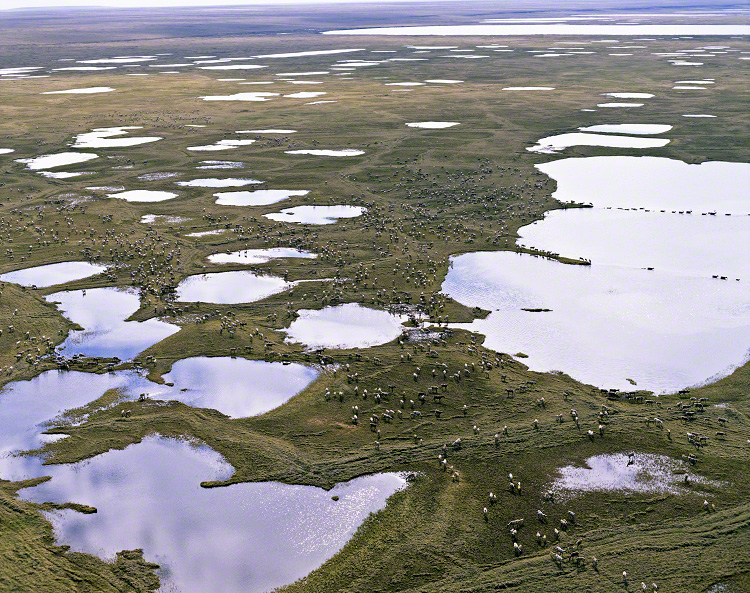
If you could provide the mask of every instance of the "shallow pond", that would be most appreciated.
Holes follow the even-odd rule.
[[[268,66],[259,65],[241,64],[235,64],[233,65],[207,66],[203,66],[199,67],[200,69],[211,70],[243,70],[265,68]]]
[[[212,151],[219,151],[235,149],[236,146],[229,145],[223,144],[218,144],[207,145],[203,145],[186,147],[186,150],[195,151],[211,152]],[[210,167],[213,168],[225,168],[223,167]],[[208,166],[203,168],[209,168]]]
[[[294,284],[274,276],[261,275],[248,271],[232,271],[226,272],[210,273],[190,276],[180,282],[176,292],[178,301],[189,302],[204,302],[222,304],[233,304],[254,302],[284,291],[290,289]]]
[[[144,190],[131,190],[122,192],[106,194],[108,198],[122,199],[131,202],[144,202],[148,203],[165,201],[178,197],[177,193],[164,191]]]
[[[24,456],[14,456],[14,452],[37,449],[47,442],[49,435],[41,434],[50,427],[60,423],[53,420],[65,411],[83,406],[98,398],[110,389],[120,389],[130,397],[136,397],[138,392],[150,386],[159,387],[135,373],[127,372],[100,374],[53,370],[44,372],[32,380],[12,382],[0,389],[0,425],[4,428],[0,433],[0,479],[19,480],[46,475],[39,458]]]
[[[563,202],[590,203],[598,207],[626,207],[673,210],[678,211],[692,210],[696,213],[715,211],[721,213],[744,214],[750,213],[750,164],[713,161],[696,164],[688,164],[678,160],[656,157],[603,156],[597,157],[562,159],[535,166],[541,171],[557,181],[558,187],[553,196]]]
[[[308,194],[310,190],[281,190],[276,189],[272,190],[239,191],[233,192],[221,192],[213,194],[217,199],[215,203],[219,205],[238,206],[261,206],[273,204],[295,196],[304,196]]]
[[[593,456],[587,459],[584,467],[566,466],[559,469],[560,474],[549,488],[561,502],[587,492],[614,492],[648,494],[663,494],[684,495],[695,491],[697,486],[706,485],[717,486],[718,484],[689,471],[689,466],[682,461],[661,455],[637,453],[632,464],[628,465],[628,454],[605,454]],[[684,476],[688,476],[691,486],[684,486]]]
[[[112,138],[128,134],[132,130],[143,129],[139,126],[120,126],[122,127],[99,128],[95,129],[91,132],[76,135],[76,140],[72,147],[77,148],[115,148],[135,146],[148,143],[154,142],[162,139],[162,137],[140,137]]]
[[[227,229],[216,229],[214,230],[202,231],[194,232],[186,234],[187,237],[198,238],[206,236],[210,236],[217,235],[224,233]]]
[[[542,138],[535,145],[526,149],[532,152],[551,154],[572,146],[589,146],[642,149],[663,147],[669,143],[669,139],[634,137],[630,136],[598,134],[592,133],[566,133]]]
[[[427,121],[423,122],[406,123],[406,126],[415,128],[434,129],[442,129],[452,127],[460,124],[458,122],[446,122]]]
[[[555,87],[535,86],[518,86],[514,87],[506,87],[501,90],[505,91],[546,91],[555,90]]]
[[[301,155],[325,156],[340,157],[349,157],[363,155],[365,151],[353,149],[343,149],[341,150],[297,150],[285,151],[286,154]]]
[[[137,179],[145,181],[159,181],[172,178],[178,177],[182,175],[182,173],[176,172],[154,172],[152,173],[148,173],[138,176]],[[124,190],[124,187],[121,189]]]
[[[650,124],[603,124],[577,128],[580,130],[587,132],[626,134],[646,135],[655,134],[659,134],[667,132],[672,129],[672,125]]]
[[[202,165],[195,167],[198,169],[238,169],[244,167],[244,163],[236,161],[201,161]]]
[[[177,400],[193,407],[215,409],[232,418],[240,418],[262,414],[278,407],[303,390],[317,378],[318,371],[300,364],[293,363],[288,365],[278,362],[268,362],[238,358],[221,357],[215,358],[196,357],[176,361],[170,372],[164,375],[164,380],[176,385],[163,399]]]
[[[325,92],[298,92],[295,93],[284,95],[285,98],[299,98],[301,99],[314,98],[328,94]]]
[[[323,50],[317,50],[274,54],[257,55],[252,57],[261,59],[272,58],[287,58],[300,57],[324,55],[337,54],[354,52],[367,51],[362,48],[358,48],[354,49],[345,49]]]
[[[85,278],[104,272],[108,268],[103,265],[77,261],[72,261],[38,266],[10,272],[0,275],[0,281],[8,282],[26,286],[47,287]]]
[[[40,93],[44,95],[63,94],[93,94],[109,92],[115,91],[115,89],[111,87],[90,87],[86,88],[79,88],[55,91],[51,91]]]
[[[46,155],[25,159],[17,159],[16,162],[26,164],[27,168],[31,170],[40,170],[76,164],[88,161],[99,157],[98,155],[89,153],[64,152],[61,153]]]
[[[714,275],[725,276],[733,283],[737,277],[744,281],[743,289],[750,292],[750,259],[740,245],[750,245],[750,217],[736,217],[688,215],[630,210],[588,208],[550,211],[542,220],[519,229],[519,244],[572,257],[586,257],[598,265],[618,266],[639,269],[651,267],[660,272],[709,278]]]
[[[247,185],[260,184],[264,183],[263,181],[247,178],[226,178],[222,179],[214,178],[203,178],[186,181],[176,182],[179,186],[192,187],[223,188],[224,187],[241,187]]]
[[[256,130],[240,130],[235,133],[243,133],[266,134],[287,134],[296,133],[296,130],[286,129],[260,129]]]
[[[92,173],[88,172],[59,172],[43,171],[39,171],[39,174],[45,177],[55,179],[65,179],[82,175],[87,175]]]
[[[142,216],[139,222],[146,224],[179,224],[190,220],[190,218],[182,217],[178,216],[164,215],[147,214]]]
[[[57,292],[46,297],[47,301],[55,303],[64,316],[85,329],[72,331],[58,350],[66,355],[80,353],[88,356],[117,357],[123,360],[128,360],[152,345],[179,331],[180,327],[155,319],[151,319],[141,322],[125,320],[140,308],[140,298],[135,291],[124,288],[107,288]]]
[[[508,354],[524,353],[523,363],[537,371],[561,370],[580,381],[601,387],[633,390],[633,380],[638,388],[660,392],[672,392],[726,375],[747,360],[750,347],[750,299],[743,283],[674,275],[669,273],[603,265],[577,266],[510,252],[478,252],[455,257],[442,288],[444,292],[466,306],[477,306],[492,311],[486,319],[453,326],[487,335],[485,346]],[[547,312],[530,312],[522,309],[552,309]]]
[[[226,253],[220,253],[209,255],[208,260],[213,263],[220,264],[240,263],[241,264],[253,264],[264,263],[272,259],[283,258],[316,258],[317,254],[312,253],[292,248],[280,248],[258,249],[250,249]]]
[[[656,95],[649,93],[627,92],[609,92],[607,93],[602,93],[602,96],[624,99],[639,99],[652,98]]]
[[[204,96],[200,98],[206,101],[241,101],[258,102],[269,101],[271,97],[279,96],[279,93],[261,92],[245,92],[241,93],[236,93],[231,95],[217,96]]]
[[[213,144],[209,145],[191,146],[186,148],[186,150],[195,151],[218,151],[234,149],[238,147],[252,144],[257,141],[253,139],[224,139],[218,141]]]
[[[310,348],[336,348],[340,349],[365,348],[386,343],[398,338],[405,329],[402,324],[406,319],[400,316],[391,314],[385,311],[368,308],[355,303],[336,306],[330,306],[320,310],[298,310],[299,317],[292,322],[286,331],[288,342],[299,342]]]
[[[363,207],[344,205],[337,205],[333,206],[301,206],[284,209],[277,213],[270,213],[263,216],[275,221],[284,222],[306,224],[326,225],[335,223],[337,219],[350,218],[354,218],[362,215],[367,210]]]
[[[387,498],[406,484],[399,474],[381,474],[358,478],[327,491],[309,486],[291,486],[273,482],[237,484],[228,487],[205,489],[200,486],[201,481],[227,479],[233,468],[211,449],[182,441],[152,436],[121,451],[111,451],[80,464],[48,467],[52,480],[34,488],[20,491],[23,498],[35,501],[76,502],[97,507],[98,513],[87,515],[67,510],[49,513],[58,543],[71,545],[74,550],[97,554],[108,559],[121,549],[143,548],[145,558],[161,564],[160,575],[166,588],[173,587],[183,593],[201,593],[220,590],[224,593],[262,593],[305,576],[341,549],[371,512],[384,508]]]

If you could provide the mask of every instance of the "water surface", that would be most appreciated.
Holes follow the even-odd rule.
[[[241,187],[246,185],[261,184],[265,182],[259,180],[247,178],[226,178],[222,179],[216,178],[202,178],[188,181],[175,182],[180,186],[191,187],[224,188],[222,187]]]
[[[319,372],[309,367],[294,363],[286,365],[279,362],[268,362],[238,358],[221,357],[215,358],[196,357],[176,361],[170,372],[164,375],[165,381],[175,384],[175,388],[168,393],[168,399],[177,400],[194,407],[215,409],[232,418],[239,418],[258,415],[275,409],[303,390],[317,378]]]
[[[210,273],[190,276],[179,283],[176,291],[178,300],[188,302],[205,302],[221,304],[233,304],[254,302],[289,289],[294,285],[278,277],[257,274],[249,271],[232,271],[226,272]]]
[[[607,93],[602,93],[602,96],[606,96],[614,98],[627,99],[638,99],[653,98],[655,95],[651,93],[627,92],[609,92]]]
[[[589,132],[646,135],[664,133],[672,129],[672,125],[650,124],[604,124],[577,128],[588,133]]]
[[[72,261],[45,265],[13,271],[0,275],[0,281],[8,282],[26,286],[47,287],[89,277],[104,272],[108,268],[104,265],[77,261]]]
[[[366,151],[353,149],[331,150],[316,150],[297,150],[285,151],[286,154],[301,155],[325,156],[340,157],[349,157],[362,155]]]
[[[592,208],[549,211],[542,220],[519,229],[520,244],[573,257],[585,257],[600,265],[628,267],[635,269],[653,268],[657,271],[677,275],[687,275],[710,278],[714,275],[726,276],[730,282],[739,277],[744,283],[742,289],[750,292],[750,259],[738,245],[750,245],[750,217],[705,216],[642,211]]]
[[[293,486],[272,482],[236,484],[228,487],[205,489],[200,486],[201,481],[227,479],[233,472],[232,467],[211,449],[183,441],[152,436],[121,451],[112,451],[75,465],[48,467],[52,480],[34,488],[20,491],[23,498],[34,501],[75,502],[96,507],[98,512],[88,515],[66,510],[48,513],[58,542],[76,550],[112,559],[119,550],[143,548],[145,559],[159,563],[163,585],[187,593],[218,591],[225,593],[262,593],[305,576],[341,549],[371,512],[384,508],[387,498],[406,484],[399,474],[377,474],[339,484],[330,491],[308,486]]]
[[[589,146],[642,149],[663,147],[669,143],[669,139],[634,137],[630,136],[587,133],[567,133],[541,138],[536,145],[526,149],[533,152],[550,154],[574,146]]]
[[[245,92],[241,93],[236,93],[231,95],[217,96],[204,96],[200,98],[206,101],[241,101],[258,102],[269,101],[271,97],[279,96],[279,93],[261,92]]]
[[[148,190],[131,190],[122,192],[106,194],[108,198],[122,199],[131,202],[160,202],[176,198],[179,194],[172,192]]]
[[[586,492],[614,492],[646,494],[663,494],[684,495],[693,492],[696,485],[708,485],[715,486],[719,484],[691,472],[689,466],[683,461],[661,455],[637,453],[632,464],[628,465],[628,454],[605,454],[593,456],[587,459],[584,467],[566,466],[559,469],[560,474],[549,488],[561,502]],[[683,485],[685,476],[689,477],[692,487],[688,488]]]
[[[546,91],[555,90],[555,87],[537,86],[517,86],[513,87],[506,87],[501,90],[508,91]]]
[[[43,432],[52,426],[62,424],[53,420],[65,411],[83,406],[98,398],[110,389],[121,389],[124,397],[135,397],[138,392],[152,384],[136,373],[126,372],[99,374],[54,370],[43,372],[32,380],[12,382],[0,389],[0,475],[0,479],[19,480],[47,475],[40,458],[14,455],[15,453],[40,448],[47,440]]]
[[[310,190],[292,190],[270,189],[267,190],[224,192],[215,193],[214,196],[218,205],[236,206],[258,206],[269,205],[297,196],[304,196],[308,194]]]
[[[358,348],[365,348],[390,342],[400,336],[404,329],[402,324],[406,319],[382,310],[373,309],[353,303],[331,306],[319,310],[298,310],[299,317],[292,322],[287,330],[287,341],[301,343],[311,348],[337,348],[341,349]]]
[[[406,123],[406,126],[415,128],[434,129],[442,129],[452,127],[461,124],[458,122],[445,122],[429,121],[420,122]]]
[[[750,348],[750,296],[745,284],[645,270],[603,265],[577,266],[510,252],[478,252],[455,257],[442,288],[444,292],[466,306],[477,306],[492,311],[486,319],[455,326],[487,335],[485,346],[508,354],[524,353],[523,362],[533,370],[545,372],[561,370],[582,382],[606,388],[632,390],[635,386],[659,393],[672,392],[724,376],[748,360]],[[522,309],[552,309],[548,312],[529,312]]]
[[[122,127],[99,128],[95,129],[91,132],[76,135],[76,140],[72,147],[77,148],[117,148],[135,146],[153,142],[163,139],[160,137],[137,137],[115,138],[118,136],[127,135],[132,130],[142,129],[142,126],[120,126]]]
[[[83,290],[57,292],[46,297],[47,301],[54,303],[65,317],[84,328],[83,330],[72,330],[58,350],[68,356],[79,352],[87,356],[116,357],[122,360],[129,360],[145,349],[179,331],[180,327],[155,319],[139,322],[126,320],[140,308],[140,299],[137,293],[131,289],[107,287]]]
[[[89,87],[85,88],[79,88],[55,91],[51,91],[40,93],[44,95],[61,94],[93,94],[109,92],[115,91],[116,89],[109,87]]]
[[[336,205],[334,206],[301,206],[284,209],[279,212],[266,214],[264,216],[269,219],[281,222],[322,225],[333,224],[339,219],[346,218],[354,218],[362,215],[367,210],[363,207],[346,205]]]
[[[26,164],[27,168],[31,170],[40,170],[76,164],[88,161],[99,157],[98,155],[90,153],[64,152],[61,153],[46,155],[25,159],[17,159],[16,162]]]
[[[678,160],[657,157],[602,156],[596,157],[562,159],[538,165],[537,168],[557,181],[558,187],[553,196],[563,202],[590,203],[598,207],[627,207],[681,211],[691,210],[697,213],[716,211],[720,213],[745,214],[750,213],[750,164],[715,161],[708,161],[701,164],[688,164]]]
[[[245,264],[253,264],[264,263],[272,259],[283,258],[316,258],[317,254],[312,253],[292,248],[280,248],[242,250],[229,253],[220,253],[209,255],[208,260],[213,263],[222,264],[238,263]]]

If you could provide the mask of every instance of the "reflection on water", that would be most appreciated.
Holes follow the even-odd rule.
[[[83,290],[58,292],[47,296],[46,300],[56,303],[63,315],[85,329],[71,331],[68,337],[58,350],[67,355],[78,353],[88,356],[113,357],[128,360],[152,345],[179,331],[180,327],[155,319],[140,322],[124,321],[140,308],[140,299],[134,291],[121,288],[98,288]]]
[[[24,286],[48,287],[92,276],[106,271],[107,266],[78,261],[71,261],[39,266],[18,270],[0,275],[0,281],[15,283]]]
[[[169,376],[177,384],[173,388],[155,385],[133,371],[99,375],[70,371],[48,371],[30,381],[9,383],[0,393],[0,478],[15,480],[51,475],[51,481],[20,491],[21,498],[37,502],[75,502],[97,507],[97,514],[89,515],[66,511],[46,513],[54,526],[57,540],[78,550],[110,558],[123,549],[143,548],[147,559],[159,563],[163,584],[186,593],[222,590],[228,592],[266,591],[298,579],[321,565],[344,545],[370,513],[382,509],[388,497],[406,484],[398,474],[377,474],[342,483],[329,492],[318,488],[266,482],[211,489],[200,488],[201,481],[228,479],[234,470],[213,450],[183,441],[152,436],[121,451],[112,451],[75,465],[44,465],[39,457],[15,456],[18,451],[32,449],[58,437],[41,434],[44,430],[67,421],[58,417],[63,411],[83,406],[113,388],[121,390],[122,399],[131,399],[143,392],[160,399],[198,398],[221,408],[238,394],[258,396],[263,411],[295,394],[317,376],[316,371],[301,366],[228,359],[195,359],[177,362]],[[178,391],[183,384],[192,387],[186,392]]]
[[[337,219],[346,218],[354,218],[360,216],[367,210],[363,207],[344,205],[336,205],[334,206],[301,206],[284,209],[279,212],[266,214],[265,217],[275,221],[306,224],[326,225],[335,223]]]
[[[179,283],[177,290],[177,297],[179,301],[194,302],[206,302],[222,304],[230,304],[254,302],[289,289],[293,284],[275,276],[261,275],[248,271],[231,271],[196,275],[188,277]]]
[[[298,318],[294,320],[286,331],[288,335],[287,341],[301,343],[311,348],[364,348],[387,343],[397,338],[402,332],[404,318],[384,311],[363,307],[355,303],[336,306],[330,306],[320,310],[300,310]]]
[[[551,154],[569,147],[578,146],[592,146],[642,149],[663,147],[669,143],[670,139],[634,137],[630,136],[573,132],[541,138],[536,145],[526,149],[531,152]]]
[[[715,161],[698,164],[688,164],[678,160],[656,157],[603,156],[597,157],[561,159],[535,166],[558,182],[558,190],[552,195],[557,199],[564,202],[590,203],[597,207],[610,207],[660,209],[680,211],[691,210],[696,214],[714,211],[721,213],[742,214],[750,213],[750,164]]]
[[[267,190],[243,191],[223,192],[215,193],[216,201],[217,205],[238,206],[260,206],[269,205],[297,196],[304,196],[308,194],[310,190],[290,190],[271,189]]]
[[[310,253],[299,249],[278,247],[279,248],[259,249],[250,249],[226,253],[220,253],[209,255],[208,260],[213,263],[220,264],[238,263],[247,264],[253,264],[264,263],[272,259],[283,258],[304,258],[309,259],[316,258],[318,254]]]
[[[579,127],[579,130],[589,132],[627,134],[646,135],[655,134],[659,134],[667,132],[672,129],[673,125],[651,124],[604,124],[600,125],[595,125],[584,127]]]
[[[746,361],[750,344],[750,299],[745,284],[604,265],[576,266],[509,252],[478,252],[456,257],[442,287],[442,291],[466,306],[477,306],[492,311],[486,319],[453,325],[487,335],[486,347],[509,353],[523,352],[529,356],[522,361],[535,371],[562,370],[582,382],[610,388],[634,389],[628,379],[634,380],[639,388],[662,392],[672,392],[725,374]],[[540,313],[528,312],[521,308],[545,308],[553,311]]]
[[[549,211],[544,219],[519,229],[520,244],[573,257],[586,257],[596,264],[640,268],[653,267],[656,271],[710,278],[714,275],[725,276],[734,283],[736,277],[750,284],[750,259],[740,245],[750,245],[750,217],[736,217],[688,215],[592,208]],[[750,285],[743,285],[745,290],[750,291]]]
[[[252,416],[264,413],[281,405],[308,386],[318,375],[318,371],[300,364],[287,364],[222,357],[216,358],[196,357],[177,361],[170,372],[163,377],[166,381],[175,384],[175,388],[168,394],[168,399],[178,400],[191,406],[216,409],[233,418]]]
[[[76,135],[76,141],[73,145],[74,148],[82,148],[86,149],[93,148],[117,148],[130,147],[153,142],[163,139],[160,137],[138,137],[114,138],[115,137],[129,134],[129,130],[134,130],[143,129],[139,126],[121,126],[123,127],[100,128],[95,129],[91,132]]]
[[[337,552],[371,513],[383,508],[388,497],[406,484],[402,477],[392,473],[363,477],[338,485],[331,492],[308,486],[291,486],[273,482],[242,484],[210,489],[200,488],[201,481],[227,479],[233,468],[211,449],[182,441],[153,436],[123,450],[109,452],[77,465],[48,467],[52,480],[32,489],[21,490],[21,496],[31,501],[75,502],[97,507],[97,514],[86,515],[67,510],[49,513],[58,542],[79,551],[94,553],[108,559],[121,549],[143,548],[146,559],[161,564],[160,576],[165,584],[185,593],[220,591],[224,593],[261,593],[303,577]]]
[[[689,466],[682,461],[661,455],[637,453],[629,465],[627,454],[603,454],[588,458],[585,463],[586,467],[576,467],[571,465],[560,468],[558,477],[549,488],[562,501],[581,493],[594,491],[642,493],[656,493],[685,494],[691,492],[683,485],[686,474],[692,485],[718,485],[715,483],[689,471]]]
[[[39,448],[47,440],[42,432],[56,423],[52,420],[65,411],[83,406],[98,398],[110,389],[121,389],[124,397],[132,398],[139,392],[150,387],[159,387],[133,372],[123,372],[104,374],[95,374],[70,371],[46,371],[30,381],[20,381],[7,384],[0,392],[0,479],[19,480],[47,474],[39,459],[30,457],[15,457],[12,453]]]
[[[32,158],[24,159],[16,159],[16,162],[26,164],[27,168],[31,170],[37,170],[46,169],[76,164],[98,158],[98,155],[90,153],[66,152],[61,153],[44,155]]]

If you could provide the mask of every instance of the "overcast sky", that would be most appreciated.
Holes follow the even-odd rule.
[[[248,6],[264,4],[282,4],[286,5],[320,3],[354,3],[391,1],[396,2],[412,2],[421,0],[0,0],[0,9],[26,8],[99,6],[116,7],[152,7],[175,6],[194,6],[243,5]]]

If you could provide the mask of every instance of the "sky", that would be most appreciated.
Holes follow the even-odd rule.
[[[154,7],[177,6],[235,6],[242,5],[246,6],[276,4],[288,5],[322,3],[355,3],[392,1],[397,2],[413,2],[421,0],[0,0],[0,10],[5,9],[30,8],[100,6],[123,8],[128,7]]]

